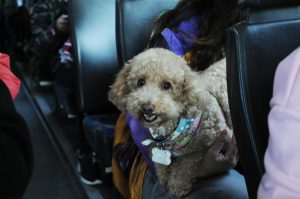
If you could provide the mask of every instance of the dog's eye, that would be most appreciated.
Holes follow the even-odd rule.
[[[145,84],[145,80],[143,79],[138,79],[137,82],[137,86],[140,87],[144,86]]]
[[[171,88],[171,83],[169,82],[164,82],[162,86],[163,88],[163,89],[167,90]]]

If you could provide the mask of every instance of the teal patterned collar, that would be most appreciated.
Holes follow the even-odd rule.
[[[166,138],[160,141],[156,141],[158,147],[164,148],[170,150],[177,150],[188,144],[199,127],[201,123],[200,116],[199,116],[195,118],[187,119],[183,117],[181,118],[175,131]],[[150,139],[152,140],[148,139],[142,142],[142,144],[146,146],[155,141],[156,140]]]

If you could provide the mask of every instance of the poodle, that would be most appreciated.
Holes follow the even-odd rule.
[[[226,145],[229,146],[232,135],[232,124],[230,115],[227,95],[226,72],[226,62],[225,58],[215,63],[204,71],[199,73],[192,71],[185,60],[168,50],[160,48],[151,48],[139,54],[130,60],[125,65],[117,75],[116,79],[109,91],[108,98],[119,110],[127,112],[137,119],[145,128],[149,128],[153,139],[143,141],[143,145],[152,146],[152,159],[154,163],[157,177],[160,183],[166,187],[171,194],[180,197],[188,194],[192,188],[193,183],[197,180],[198,175],[201,164],[205,154],[213,143],[217,135],[223,130],[227,130]]]

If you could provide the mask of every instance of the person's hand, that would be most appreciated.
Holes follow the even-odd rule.
[[[223,130],[217,137],[214,143],[213,144],[209,149],[204,158],[203,162],[201,166],[201,170],[200,177],[207,177],[216,174],[224,172],[235,167],[237,164],[239,158],[238,155],[238,151],[235,140],[234,136],[232,136],[232,139],[228,149],[225,150],[224,147],[226,141],[227,131]]]
[[[59,31],[63,33],[67,33],[69,30],[69,22],[68,15],[64,15],[65,14],[61,15],[61,16],[57,18],[56,22],[56,26],[58,30]]]

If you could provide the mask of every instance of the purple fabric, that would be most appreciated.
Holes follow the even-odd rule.
[[[130,114],[126,113],[126,119],[131,131],[131,135],[135,143],[139,149],[144,159],[147,163],[150,169],[154,169],[154,165],[152,161],[148,155],[147,147],[141,144],[142,141],[151,137],[149,130],[141,126],[137,119],[133,118]],[[192,41],[184,35],[180,33],[176,33],[166,27],[161,33],[164,38],[168,44],[170,50],[176,54],[182,56],[194,45]],[[198,32],[198,25],[202,23],[203,18],[193,17],[189,19],[180,23],[176,29],[185,32],[189,35],[194,36],[196,39]]]
[[[151,134],[150,134],[149,130],[140,125],[140,124],[137,119],[133,118],[130,114],[126,113],[126,119],[127,123],[129,126],[131,131],[131,135],[135,143],[139,149],[139,150],[143,156],[144,159],[147,163],[150,168],[153,169],[154,167],[152,160],[149,158],[148,153],[147,147],[146,147],[140,143],[145,140],[151,138]]]
[[[192,40],[183,34],[179,32],[175,32],[168,28],[165,28],[161,33],[161,34],[169,45],[169,49],[179,56],[183,56],[186,52],[188,52],[191,47],[193,47],[194,43]],[[176,29],[180,31],[184,32],[191,36],[195,38],[197,38],[198,30],[198,25],[201,24],[203,19],[198,17],[193,17],[189,19],[180,23],[178,27]]]

